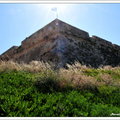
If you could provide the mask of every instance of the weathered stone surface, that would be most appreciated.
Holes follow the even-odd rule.
[[[66,63],[72,64],[76,61],[78,61],[82,64],[89,65],[93,67],[98,67],[102,65],[109,65],[116,66],[120,64],[120,46],[112,44],[112,43],[105,40],[96,36],[89,37],[88,33],[84,31],[74,27],[57,19],[46,25],[46,26],[33,34],[29,37],[22,41],[21,46],[17,47],[13,47],[0,56],[0,59],[4,60],[8,60],[12,59],[12,60],[20,62],[22,61],[28,63],[33,60],[40,60],[55,63],[57,67],[62,67],[66,65]]]
[[[18,47],[19,46],[13,46],[10,48],[0,56],[0,59],[3,60],[7,60],[11,59],[14,55],[15,53],[16,55],[16,51]]]

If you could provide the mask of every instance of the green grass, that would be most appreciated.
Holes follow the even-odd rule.
[[[61,78],[54,72],[48,70],[46,74],[45,72],[31,73],[33,72],[15,71],[12,70],[8,71],[0,72],[0,116],[3,117],[3,116],[10,117],[63,117],[72,116],[81,117],[79,116],[86,117],[105,117],[103,116],[110,117],[112,113],[116,114],[120,113],[120,89],[118,86],[112,85],[103,84],[97,85],[92,89],[82,89],[76,88],[71,85],[61,86],[60,83]],[[118,81],[120,80],[120,76],[119,71],[117,72],[110,70],[106,70],[90,69],[83,72],[85,75],[94,77],[97,81],[101,80],[100,74],[104,74],[105,73],[111,75],[111,77],[115,79],[114,80]]]

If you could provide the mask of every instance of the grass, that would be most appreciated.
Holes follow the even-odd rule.
[[[80,65],[79,63],[75,63],[73,66],[68,65],[68,69],[61,69],[58,71],[53,70],[51,66],[46,63],[45,64],[41,62],[34,61],[29,64],[19,64],[11,61],[5,62],[1,61],[0,64],[0,116],[3,117],[68,117],[108,117],[120,117],[119,112],[120,114],[120,101],[119,103],[120,97],[120,67],[115,67],[113,68],[109,66],[102,68],[95,69]],[[112,116],[113,113],[117,115]]]

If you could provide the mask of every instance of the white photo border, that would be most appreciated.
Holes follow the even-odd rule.
[[[101,3],[102,4],[111,3],[109,4],[118,3],[119,5],[120,1],[120,0],[114,0],[116,1],[108,0],[100,0],[102,1],[98,0],[97,1],[95,0],[73,0],[75,1],[69,0],[55,0],[57,1],[53,0],[39,0],[35,1],[37,0],[34,1],[30,0],[32,1],[22,0],[15,0],[11,1],[7,0],[0,0],[0,4],[94,4],[99,3],[97,4]],[[0,117],[0,120],[120,120],[120,117]]]

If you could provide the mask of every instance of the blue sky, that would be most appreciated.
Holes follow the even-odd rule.
[[[58,13],[58,17],[59,19],[72,25],[88,32],[90,36],[95,35],[96,35],[107,40],[112,42],[112,43],[120,45],[120,36],[119,38],[120,32],[120,4],[117,4],[113,3],[111,4],[0,4],[0,54],[1,54],[14,45],[19,46],[24,39],[29,36],[33,33],[37,31],[39,29],[43,27],[50,22],[56,18],[55,12],[51,11],[51,8],[57,7]]]

